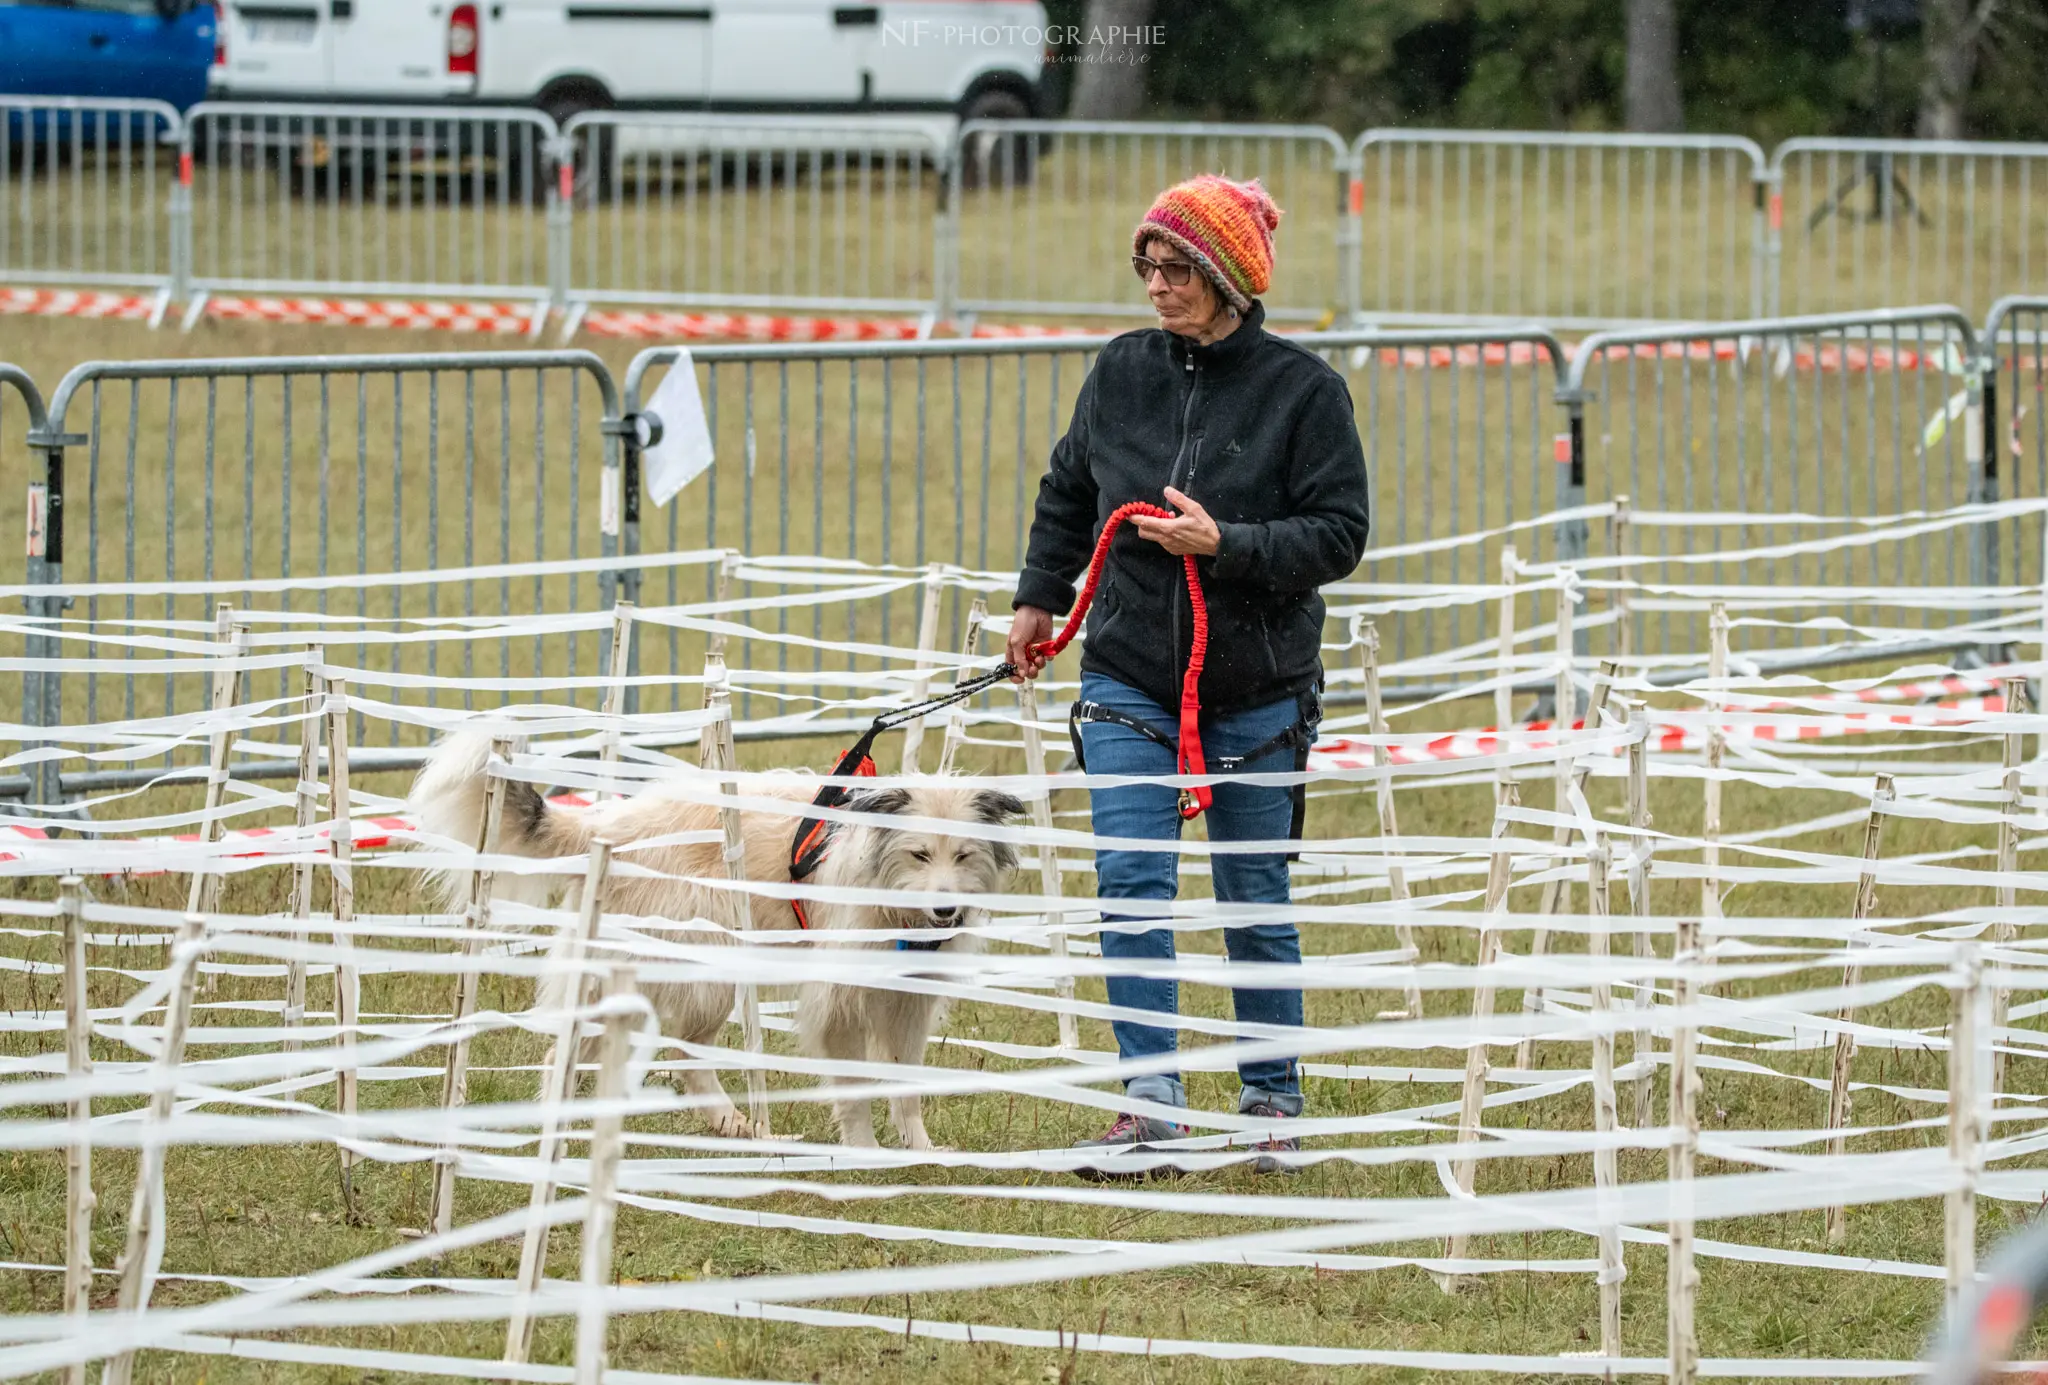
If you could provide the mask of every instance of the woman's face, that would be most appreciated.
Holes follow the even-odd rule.
[[[1149,273],[1146,282],[1147,291],[1162,329],[1187,337],[1201,337],[1213,327],[1225,308],[1224,300],[1204,274],[1191,267],[1185,284],[1178,286],[1169,283],[1167,274],[1156,270]],[[1162,239],[1154,238],[1147,241],[1143,255],[1161,265],[1191,264],[1178,248]]]

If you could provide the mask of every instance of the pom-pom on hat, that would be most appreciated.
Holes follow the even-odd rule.
[[[1248,312],[1252,298],[1268,290],[1274,259],[1273,234],[1283,214],[1256,179],[1241,184],[1214,174],[1204,174],[1169,188],[1159,196],[1134,232],[1133,251],[1141,255],[1148,239],[1165,239],[1193,262],[1233,307]]]

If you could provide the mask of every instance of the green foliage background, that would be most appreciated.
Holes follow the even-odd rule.
[[[1612,130],[1622,125],[1625,5],[1614,0],[1158,0],[1152,22],[1165,26],[1166,38],[1149,67],[1147,115],[1213,119],[1322,122],[1348,134],[1372,125]],[[1860,38],[1848,31],[1846,0],[1679,0],[1681,81],[1688,129],[1749,135],[1766,144],[1794,135],[1911,135],[1922,58],[1919,37]],[[2048,104],[2039,99],[2040,74],[2048,70],[2048,0],[2005,0],[1996,8],[1967,108],[1968,134],[1977,139],[2048,139]],[[1051,17],[1060,24],[1083,24],[1086,0],[1047,0]]]

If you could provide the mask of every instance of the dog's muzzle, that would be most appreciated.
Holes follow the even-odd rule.
[[[957,906],[939,906],[927,910],[928,917],[933,921],[940,924],[951,926],[959,922],[963,911]]]

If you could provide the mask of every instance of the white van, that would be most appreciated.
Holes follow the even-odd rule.
[[[217,0],[220,42],[209,86],[215,100],[532,104],[561,122],[589,110],[943,112],[964,119],[1040,116],[1040,76],[1047,40],[1044,8],[1035,0],[883,0],[872,5],[835,0],[251,0]]]

